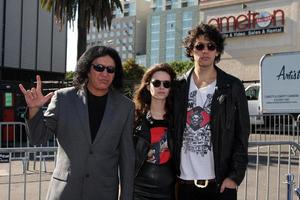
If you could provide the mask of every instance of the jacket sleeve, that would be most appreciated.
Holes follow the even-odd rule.
[[[248,142],[250,126],[250,121],[249,117],[248,104],[244,88],[241,82],[238,83],[240,84],[236,84],[233,89],[234,93],[233,92],[233,97],[235,100],[235,109],[236,107],[234,119],[235,121],[233,150],[231,172],[228,177],[233,180],[239,185],[240,185],[245,175],[245,172],[247,168],[248,160]]]
[[[26,119],[25,121],[27,125],[28,131],[27,130],[29,140],[32,145],[34,145],[45,144],[51,136],[52,136],[56,133],[56,129],[58,118],[58,96],[56,91],[53,97],[52,97],[47,109],[44,114],[41,108],[36,115],[31,119]],[[27,111],[25,112],[28,112],[28,108]]]
[[[133,198],[134,173],[135,165],[135,156],[133,140],[132,134],[133,134],[134,112],[134,106],[132,105],[126,121],[125,124],[122,134],[120,144],[120,159],[119,161],[120,169],[121,191],[120,200],[132,200]]]

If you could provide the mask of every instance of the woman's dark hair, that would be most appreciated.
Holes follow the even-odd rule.
[[[195,27],[189,31],[187,37],[183,40],[183,45],[186,49],[186,56],[190,58],[193,62],[195,60],[191,54],[193,50],[195,45],[196,39],[200,37],[201,36],[203,36],[210,41],[214,42],[215,43],[217,52],[219,52],[219,56],[218,54],[215,59],[215,63],[218,63],[224,50],[224,45],[225,39],[219,31],[215,26],[201,23],[201,24]]]
[[[151,100],[151,96],[150,92],[147,88],[149,85],[152,78],[153,74],[159,71],[162,71],[167,73],[170,77],[171,82],[171,86],[169,94],[166,100],[165,108],[166,112],[164,118],[169,119],[171,117],[173,93],[173,88],[172,84],[176,78],[176,74],[169,64],[165,63],[161,63],[163,64],[158,64],[154,65],[151,67],[145,72],[141,81],[140,87],[136,90],[134,97],[134,101],[136,110],[136,122],[140,121],[145,114],[150,110]]]
[[[88,74],[90,71],[91,67],[91,63],[96,59],[100,57],[107,56],[109,56],[114,60],[115,64],[115,75],[112,84],[115,89],[121,89],[123,85],[123,69],[121,59],[117,51],[114,49],[110,47],[102,46],[95,46],[88,49],[82,54],[77,63],[77,66],[73,82],[73,85],[77,88],[83,87],[82,86],[82,85],[87,83],[88,79]]]

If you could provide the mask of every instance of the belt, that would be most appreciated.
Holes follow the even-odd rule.
[[[177,177],[177,182],[180,184],[194,184],[196,187],[201,188],[205,188],[209,185],[208,184],[216,182],[215,181],[215,179],[198,180],[185,180],[178,178]]]

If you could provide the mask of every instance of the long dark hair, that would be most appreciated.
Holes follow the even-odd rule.
[[[224,45],[225,39],[219,31],[214,25],[210,25],[201,23],[201,24],[195,27],[189,31],[187,36],[186,37],[183,42],[183,45],[186,49],[186,56],[192,60],[190,61],[194,61],[194,59],[191,53],[193,51],[196,40],[198,37],[203,36],[207,39],[213,42],[214,42],[217,47],[217,52],[219,52],[219,56],[218,54],[215,59],[215,63],[218,63],[224,50]]]
[[[150,92],[147,88],[147,87],[150,83],[152,77],[155,72],[162,71],[168,73],[171,79],[171,83],[175,82],[176,76],[176,74],[169,64],[165,63],[161,63],[163,64],[157,64],[149,68],[145,73],[142,78],[140,86],[136,91],[134,96],[134,100],[136,111],[136,122],[140,121],[145,114],[150,110],[151,100],[151,96]],[[165,116],[163,117],[170,119],[171,115],[172,108],[173,102],[173,90],[172,83],[169,94],[166,100],[165,108],[166,112]]]
[[[88,80],[88,74],[90,70],[92,61],[98,57],[109,56],[114,60],[116,66],[115,67],[115,75],[112,84],[115,89],[121,89],[123,85],[123,69],[121,59],[117,51],[114,49],[110,47],[102,46],[95,46],[88,49],[82,54],[77,63],[77,66],[73,82],[73,85],[77,88],[83,87],[81,86],[85,84],[86,84]]]

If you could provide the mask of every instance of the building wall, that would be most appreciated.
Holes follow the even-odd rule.
[[[152,12],[148,18],[147,37],[147,67],[156,63],[178,61],[183,61],[187,59],[184,53],[184,48],[182,48],[182,44],[183,38],[187,35],[187,31],[197,24],[198,24],[199,20],[199,10],[198,6],[189,6],[191,7],[178,8],[167,10],[158,11]],[[187,21],[183,21],[183,17],[186,13],[190,13],[188,16]],[[155,20],[156,22],[152,21]]]
[[[38,0],[0,0],[0,8],[1,12],[0,17],[0,43],[1,51],[4,50],[3,57],[0,57],[2,71],[6,77],[0,76],[1,79],[5,79],[8,77],[12,78],[15,77],[9,74],[16,70],[21,77],[26,70],[26,76],[31,72],[33,78],[36,72],[62,73],[63,76],[66,71],[66,59],[67,37],[67,25],[63,25],[61,32],[58,29],[58,25],[54,24],[53,13],[47,11],[41,8],[40,1]]]
[[[3,51],[4,53],[2,46],[3,48],[3,35],[4,37],[3,30],[3,26],[0,26],[0,65],[3,65]],[[4,13],[4,1],[2,0],[0,0],[0,25],[4,24],[3,23],[5,11]]]
[[[36,54],[37,44],[36,40],[37,36],[37,18],[38,18],[37,14],[38,6],[39,6],[36,0],[27,0],[26,3],[23,3],[23,16],[22,23],[23,21],[22,30],[22,39],[21,56],[22,54],[21,64],[22,68],[31,70],[35,70],[37,64],[36,61]]]
[[[52,24],[53,23],[52,27],[53,27],[52,54],[52,67],[51,71],[55,72],[64,73],[66,72],[66,67],[67,50],[66,52],[67,46],[67,30],[66,32],[67,26],[64,26],[62,30],[60,30],[60,28],[53,20]],[[71,51],[72,51],[72,49],[68,49]]]
[[[142,1],[139,0],[137,1],[136,2],[137,11],[136,16],[136,31],[135,52],[138,55],[144,55],[146,52],[146,45],[147,27],[147,18],[150,13],[150,2]]]
[[[38,30],[37,43],[38,41],[37,50],[37,66],[40,70],[45,71],[51,71],[51,64],[52,51],[51,53],[52,45],[52,23],[53,19],[51,17],[52,13],[48,12],[45,10],[40,9],[38,13]]]
[[[286,1],[279,0],[253,1],[236,1],[238,0],[224,3],[226,1],[217,1],[205,4],[204,1],[200,6],[200,21],[207,23],[210,19],[225,16],[237,16],[243,14],[247,15],[248,11],[255,12],[259,12],[266,11],[273,14],[273,10],[282,9],[285,14],[284,32],[280,33],[276,33],[259,35],[255,35],[238,37],[226,38],[226,42],[225,51],[222,57],[221,61],[218,65],[226,71],[237,76],[238,77],[243,80],[259,80],[259,63],[261,58],[264,54],[280,52],[295,51],[300,51],[300,25],[298,21],[300,14],[300,2],[297,0],[284,0]]]
[[[12,0],[10,1],[6,1],[6,13],[5,20],[6,18],[5,25],[5,30],[4,35],[5,33],[4,50],[4,66],[12,67],[15,68],[19,68],[20,64],[20,60],[21,38],[21,22],[22,6],[22,2],[18,0]]]
[[[138,1],[132,0],[122,4],[126,4],[123,9],[123,14],[118,10],[114,11],[115,17],[112,21],[111,29],[103,30],[97,30],[93,26],[93,22],[91,22],[91,30],[87,37],[87,46],[88,48],[95,45],[105,45],[110,46],[116,49],[119,53],[123,62],[129,58],[135,59],[136,55],[140,55],[145,54],[146,48],[146,21],[147,17],[150,12],[150,2],[144,1]]]

